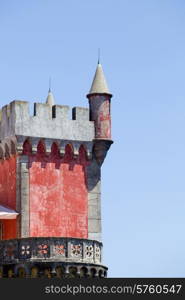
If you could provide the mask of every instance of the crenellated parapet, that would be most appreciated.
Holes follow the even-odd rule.
[[[3,107],[0,114],[1,115],[0,130],[0,137],[2,141],[5,137],[16,136],[27,136],[32,137],[51,138],[67,140],[92,141],[95,135],[94,122],[89,120],[89,109],[80,107],[74,107],[71,112],[71,118],[69,117],[70,111],[69,106],[55,105],[51,107],[50,105],[43,103],[34,103],[34,114],[30,116],[29,109],[29,103],[25,101],[14,101],[9,104]]]
[[[54,145],[56,147],[61,158],[65,155],[66,151],[66,147],[69,145],[71,148],[72,153],[74,157],[78,157],[80,149],[83,147],[86,153],[87,159],[91,159],[92,157],[93,143],[91,142],[83,141],[63,140],[34,137],[16,136],[17,137],[12,137],[6,138],[2,141],[0,143],[0,159],[8,159],[11,155],[20,154],[25,154],[25,151],[30,154],[35,154],[38,152],[38,148],[41,142],[45,150],[45,155],[49,155],[52,153]]]

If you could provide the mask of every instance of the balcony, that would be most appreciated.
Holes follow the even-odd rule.
[[[44,275],[48,274],[52,277],[56,276],[58,268],[60,268],[60,272],[67,277],[91,277],[106,277],[107,268],[101,265],[102,255],[102,243],[93,240],[73,238],[41,237],[34,237],[28,238],[6,240],[0,241],[0,277],[34,277],[32,273],[33,269],[37,269],[37,277],[50,277]],[[8,274],[14,274],[11,276]]]

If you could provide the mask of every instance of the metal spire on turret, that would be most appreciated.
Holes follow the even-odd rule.
[[[49,104],[51,106],[55,105],[55,100],[52,92],[51,91],[51,76],[49,79],[49,86],[48,95],[46,100],[46,104]]]
[[[100,48],[98,48],[98,64],[100,64]]]
[[[89,94],[101,94],[103,93],[110,94],[110,92],[105,78],[102,66],[100,63],[100,48],[98,51],[98,62],[96,70],[91,87]]]

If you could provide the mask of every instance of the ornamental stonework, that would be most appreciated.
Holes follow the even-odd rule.
[[[99,246],[97,245],[95,245],[95,262],[100,262],[101,258],[101,250]]]
[[[49,246],[45,243],[40,243],[42,244],[38,244],[37,247],[37,252],[38,256],[43,257],[48,257],[49,255]]]
[[[17,239],[9,241],[6,240],[0,241],[0,265],[6,262],[13,263],[24,260],[28,260],[30,259],[35,262],[39,261],[44,259],[45,261],[49,260],[67,262],[74,261],[78,262],[100,264],[101,262],[101,242],[86,239],[62,238],[45,238],[31,238]]]
[[[80,244],[71,244],[71,256],[74,257],[82,257],[82,245]]]
[[[64,257],[66,256],[66,252],[65,245],[63,244],[56,244],[58,245],[54,245],[54,251],[55,255],[58,255]]]
[[[93,245],[86,245],[85,248],[85,258],[89,259],[93,259],[93,255],[94,251]]]
[[[24,244],[26,245],[23,244],[22,246],[21,244],[20,255],[25,257],[28,258],[29,258],[31,254],[31,250],[30,245]]]

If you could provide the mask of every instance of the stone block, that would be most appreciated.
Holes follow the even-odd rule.
[[[91,233],[100,233],[101,231],[101,220],[99,219],[90,219],[89,217],[88,222],[88,232]]]
[[[72,110],[72,116],[73,120],[80,120],[89,121],[89,110],[88,108],[78,107],[74,107]]]

